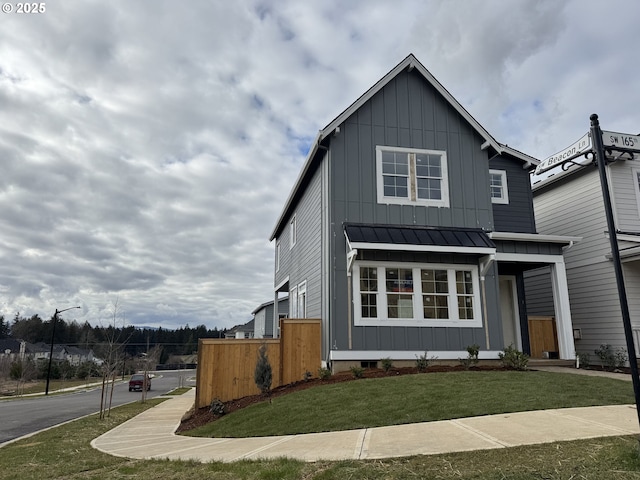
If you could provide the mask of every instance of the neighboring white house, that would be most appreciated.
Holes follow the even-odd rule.
[[[274,335],[274,301],[266,302],[257,307],[252,313],[254,317],[254,338],[272,338],[278,335]],[[289,306],[288,297],[278,298],[278,320],[288,317]],[[276,325],[276,331],[280,326]]]
[[[572,165],[564,172],[560,166],[531,178],[537,229],[541,234],[580,236],[582,240],[564,251],[576,350],[577,354],[588,354],[595,360],[594,352],[603,344],[608,344],[615,349],[626,348],[624,331],[605,214],[603,197],[598,170],[593,165],[581,166]],[[626,155],[606,167],[630,312],[636,338],[636,351],[638,351],[638,334],[640,330],[640,161]],[[532,314],[553,315],[547,290],[548,268],[526,273],[528,311]]]

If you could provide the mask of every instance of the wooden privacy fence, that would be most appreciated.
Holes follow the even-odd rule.
[[[210,405],[211,401],[216,398],[223,402],[261,393],[254,381],[254,373],[260,347],[265,344],[267,348],[267,355],[273,371],[272,388],[302,380],[307,371],[315,377],[321,364],[321,321],[317,319],[282,319],[280,325],[280,339],[200,339],[198,347],[198,361],[196,387],[196,408],[202,408]]]

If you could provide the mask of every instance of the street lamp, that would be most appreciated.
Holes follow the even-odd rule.
[[[54,339],[56,323],[58,314],[72,309],[81,309],[80,305],[75,307],[71,307],[60,311],[56,309],[53,318],[53,324],[51,340],[50,351],[48,366],[47,377],[46,382],[45,395],[48,395],[50,380],[50,375],[52,363],[53,350],[54,346]]]

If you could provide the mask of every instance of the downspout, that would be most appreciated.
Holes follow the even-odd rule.
[[[486,293],[485,278],[486,274],[491,266],[495,260],[495,254],[490,254],[480,259],[480,272],[481,290],[483,306],[483,312],[485,319],[485,333],[486,349],[490,351],[489,324]]]

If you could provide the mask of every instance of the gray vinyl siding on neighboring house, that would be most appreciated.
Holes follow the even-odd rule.
[[[637,191],[638,187],[638,181],[633,169],[640,169],[640,162],[634,161],[615,162],[609,166],[608,172],[610,179],[609,183],[615,215],[616,225],[619,230],[623,231],[640,233],[640,220]]]
[[[492,206],[489,191],[489,165],[487,152],[480,148],[484,141],[434,88],[415,72],[404,71],[392,80],[341,125],[339,133],[331,137],[329,159],[331,247],[330,256],[331,287],[334,291],[331,301],[331,349],[348,350],[350,314],[346,265],[346,242],[343,230],[344,222],[398,225],[451,226],[493,229]],[[377,198],[376,146],[393,146],[446,151],[450,208],[443,208],[412,205],[379,204]],[[403,327],[352,327],[352,350],[422,350],[424,345],[433,350],[462,350],[473,343],[484,344],[484,328]],[[456,256],[432,256],[430,260],[456,262]],[[495,278],[486,280],[488,295],[495,292],[496,287]],[[394,257],[398,261],[413,261],[414,254],[404,254]],[[489,307],[489,313],[499,310],[495,293],[495,301]],[[491,328],[501,335],[501,327]],[[472,263],[477,265],[477,257]]]
[[[494,230],[502,232],[536,233],[536,228],[533,207],[533,199],[530,184],[530,179],[529,172],[525,169],[521,163],[499,157],[490,160],[489,164],[491,169],[506,171],[509,203],[505,204],[494,203],[493,208]]]
[[[581,329],[582,339],[575,341],[577,353],[588,353],[595,361],[594,352],[603,342],[618,347],[624,346],[624,337],[614,272],[612,262],[605,257],[610,251],[609,239],[604,235],[607,229],[598,172],[595,168],[587,167],[581,171],[571,174],[556,184],[552,184],[534,192],[534,199],[537,227],[541,234],[568,235],[582,237],[581,241],[566,249],[564,254],[569,288],[573,326]],[[529,305],[533,304],[531,291],[526,299]]]

